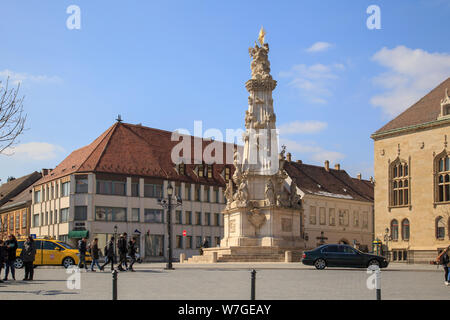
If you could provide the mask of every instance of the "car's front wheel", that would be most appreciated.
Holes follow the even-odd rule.
[[[63,265],[66,269],[75,264],[75,262],[71,257],[68,257],[64,258],[62,263]]]
[[[324,259],[318,258],[320,259],[318,259],[314,262],[314,266],[317,268],[315,269],[322,270],[326,267],[326,263]]]
[[[23,268],[24,264],[22,259],[20,258],[16,258],[15,263],[14,261],[14,266],[16,269],[20,269]]]
[[[373,259],[369,261],[368,266],[368,267],[373,266],[378,266],[379,268],[380,264],[379,261],[375,259]]]

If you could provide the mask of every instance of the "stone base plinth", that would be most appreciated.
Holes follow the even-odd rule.
[[[286,262],[286,251],[289,251],[290,262],[299,262],[304,248],[284,248],[268,246],[237,246],[235,247],[220,247],[203,249],[203,256],[194,256],[188,259],[187,263],[199,263],[232,262]]]

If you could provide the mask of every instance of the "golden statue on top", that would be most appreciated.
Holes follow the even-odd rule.
[[[265,39],[265,37],[266,33],[263,27],[261,27],[258,38],[258,40],[261,46],[262,44],[263,46]]]

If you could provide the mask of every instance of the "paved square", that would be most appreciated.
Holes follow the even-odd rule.
[[[192,299],[196,300],[217,299],[250,299],[250,269],[257,269],[256,299],[286,299],[290,300],[325,299],[351,300],[356,299],[375,299],[375,291],[367,289],[366,283],[369,276],[365,269],[328,269],[321,271],[295,263],[288,264],[280,263],[255,263],[200,265],[173,264],[176,270],[170,271],[164,270],[164,264],[142,264],[136,267],[137,273],[121,272],[118,276],[118,299]],[[70,275],[61,267],[46,268],[39,267],[35,269],[35,282],[22,282],[23,270],[17,270],[16,279],[0,285],[0,300],[34,299],[112,299],[112,276],[110,272],[81,272],[81,286],[80,290],[67,288],[66,280]],[[382,299],[450,299],[450,287],[444,286],[443,279],[443,271],[434,266],[392,265],[382,271]]]

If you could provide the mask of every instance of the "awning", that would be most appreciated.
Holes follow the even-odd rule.
[[[82,237],[88,238],[89,231],[87,230],[73,230],[69,232],[68,237],[69,238],[84,238]]]

